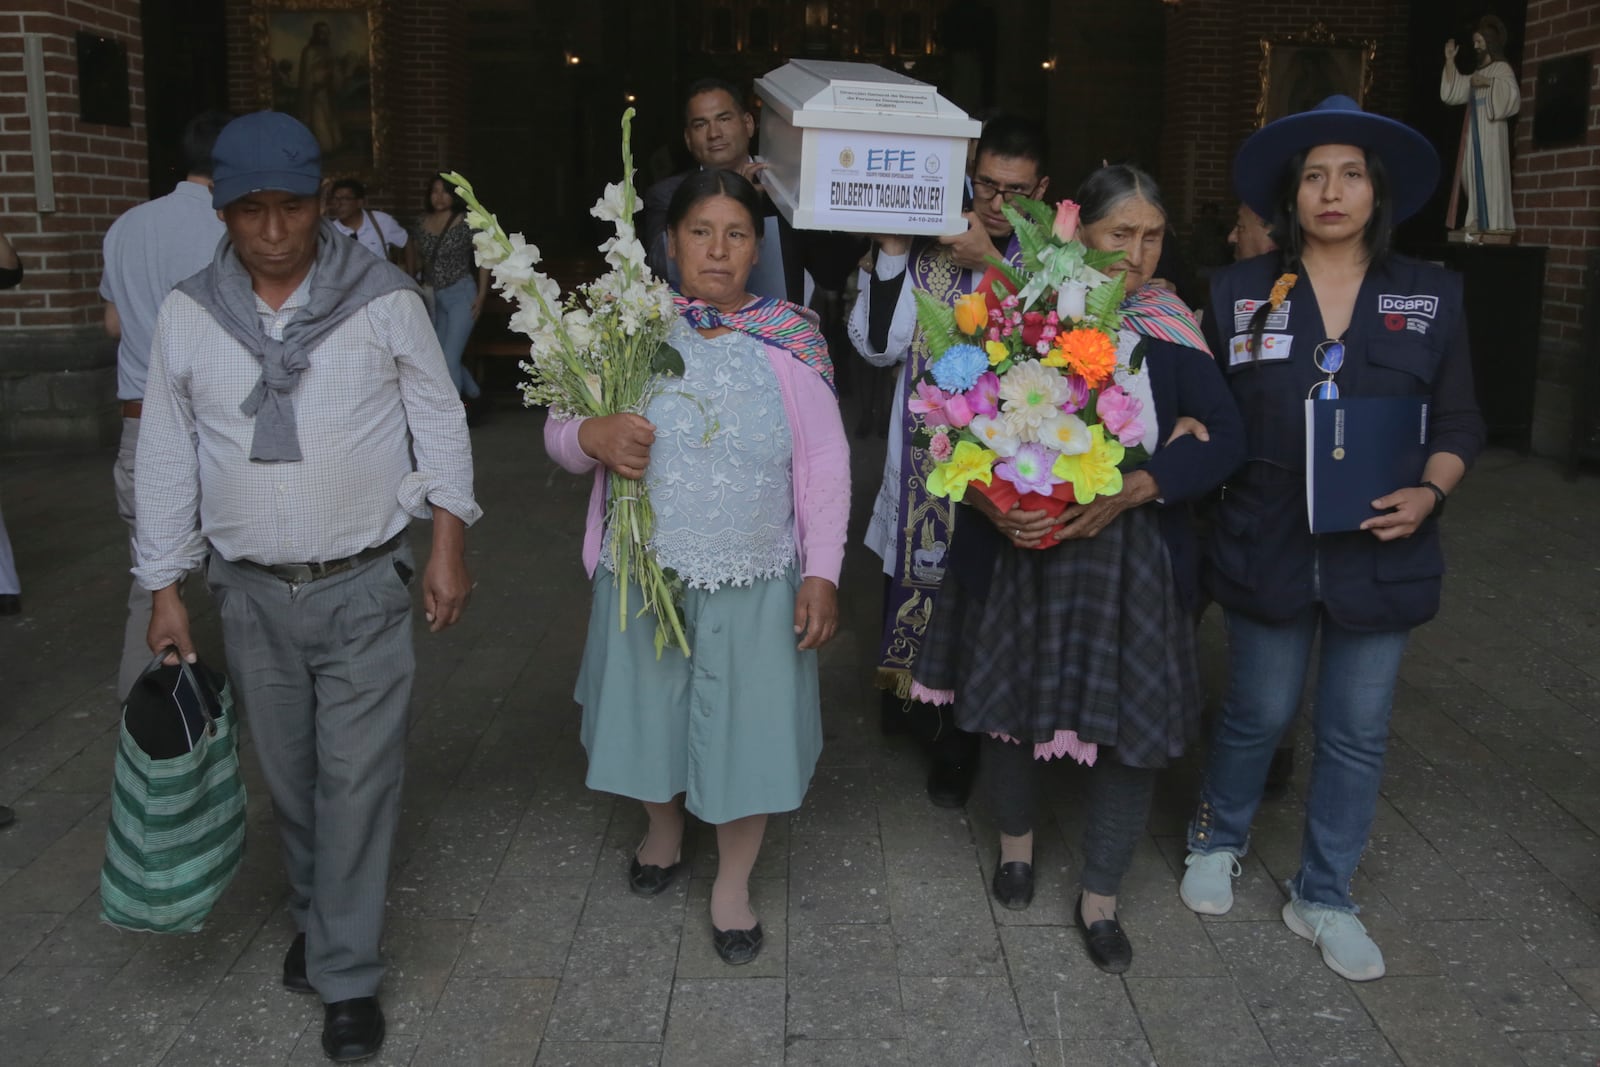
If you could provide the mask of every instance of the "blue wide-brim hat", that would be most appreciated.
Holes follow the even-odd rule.
[[[261,191],[278,191],[300,196],[315,195],[320,190],[321,172],[320,147],[315,137],[305,125],[289,115],[271,111],[260,111],[241,116],[228,123],[218,135],[212,151],[213,166],[212,181],[213,207],[219,210],[248,194]]]
[[[1421,133],[1394,119],[1363,111],[1355,100],[1345,95],[1330,96],[1310,110],[1279,118],[1251,135],[1239,149],[1234,162],[1234,189],[1241,200],[1269,222],[1274,218],[1285,165],[1297,154],[1325,144],[1349,144],[1378,153],[1387,172],[1393,220],[1398,223],[1419,211],[1434,192],[1440,173],[1440,159],[1432,144]]]

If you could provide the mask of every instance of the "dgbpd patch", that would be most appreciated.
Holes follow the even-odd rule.
[[[1411,295],[1380,294],[1378,298],[1378,310],[1386,329],[1392,332],[1399,332],[1407,329],[1425,335],[1429,330],[1431,321],[1435,319],[1439,305],[1439,297],[1427,294]]]

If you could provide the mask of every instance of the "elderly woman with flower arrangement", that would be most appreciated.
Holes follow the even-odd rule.
[[[927,701],[955,701],[960,727],[984,735],[982,782],[1001,836],[992,889],[1001,905],[1018,910],[1032,902],[1036,767],[1064,755],[1091,767],[1082,887],[1074,915],[1095,965],[1114,974],[1128,969],[1133,950],[1116,917],[1117,893],[1147,819],[1157,770],[1182,753],[1199,728],[1200,697],[1193,620],[1197,589],[1196,548],[1183,505],[1217,486],[1242,458],[1244,427],[1192,315],[1175,295],[1149,284],[1167,224],[1154,180],[1134,167],[1110,165],[1092,174],[1056,216],[1053,236],[1027,224],[1026,271],[998,270],[1016,295],[957,306],[948,323],[950,336],[973,340],[946,348],[911,399],[936,462],[929,489],[962,500],[950,564],[914,674],[914,694]],[[1173,433],[1185,416],[1206,429]],[[1044,205],[1025,205],[1041,222],[1050,218]]]

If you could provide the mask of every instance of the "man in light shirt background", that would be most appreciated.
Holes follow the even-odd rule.
[[[359,180],[347,178],[335,181],[330,187],[328,199],[334,223],[340,233],[352,237],[373,254],[391,261],[397,261],[400,251],[406,246],[409,236],[404,227],[388,213],[366,207],[366,188]]]
[[[187,174],[171,193],[130,209],[114,222],[103,240],[104,269],[99,292],[104,302],[104,328],[118,343],[118,397],[121,406],[122,432],[113,473],[118,513],[128,525],[130,554],[137,565],[137,523],[134,488],[134,473],[145,387],[156,320],[161,305],[175,285],[208,265],[226,231],[211,201],[212,148],[217,137],[233,116],[221,111],[208,111],[192,119],[183,131],[181,148]],[[123,700],[151,659],[145,643],[151,608],[150,594],[136,581],[131,581],[117,688],[118,701]]]

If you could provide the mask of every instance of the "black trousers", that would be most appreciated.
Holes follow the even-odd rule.
[[[1082,843],[1085,861],[1081,882],[1085,891],[1114,897],[1131,863],[1133,851],[1148,822],[1157,769],[1134,768],[1108,760],[1089,768],[1089,797],[1088,818]],[[1033,746],[984,737],[982,741],[982,787],[999,830],[1007,836],[1023,836],[1034,829],[1039,761],[1033,757]]]

